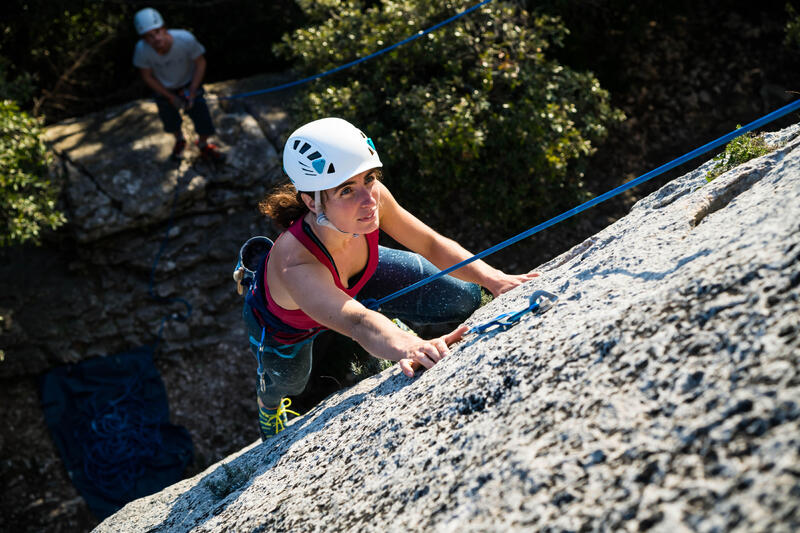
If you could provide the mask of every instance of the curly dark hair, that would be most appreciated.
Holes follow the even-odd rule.
[[[259,203],[259,212],[269,217],[279,226],[284,229],[288,228],[292,223],[302,217],[310,211],[301,198],[301,194],[311,194],[298,191],[291,183],[285,183],[272,191],[262,200]]]
[[[305,215],[309,210],[300,195],[305,194],[313,198],[315,193],[311,192],[298,191],[291,182],[287,182],[273,189],[264,199],[259,202],[259,212],[269,217],[279,226],[284,229],[288,228],[292,223]],[[375,173],[376,179],[380,181],[384,175],[379,167]],[[326,194],[324,190],[320,196],[323,210],[325,206]]]

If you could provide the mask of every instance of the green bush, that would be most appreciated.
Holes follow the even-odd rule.
[[[710,182],[717,177],[734,168],[752,159],[769,153],[775,149],[775,147],[766,143],[763,137],[759,137],[752,133],[748,133],[734,139],[727,144],[723,152],[715,156],[713,160],[718,162],[705,176],[707,182]]]
[[[35,90],[34,77],[28,73],[24,73],[14,77],[10,71],[11,61],[5,57],[0,55],[0,100],[10,99],[16,102],[22,102],[30,100]]]
[[[789,18],[786,25],[786,33],[785,44],[789,46],[800,47],[800,17],[791,4],[787,3],[786,8],[787,14]]]
[[[594,151],[594,145],[606,136],[606,126],[625,117],[610,105],[609,96],[591,73],[573,71],[547,56],[549,48],[561,45],[568,32],[557,17],[532,15],[510,2],[494,2],[392,52],[320,80],[298,97],[293,110],[298,124],[325,116],[340,116],[356,124],[373,138],[385,166],[387,184],[400,200],[429,222],[453,223],[458,218],[466,227],[479,222],[483,227],[518,229],[585,198],[580,160]],[[294,58],[296,68],[308,75],[326,70],[391,45],[476,3],[472,0],[437,2],[406,0],[377,2],[314,0],[297,0],[309,20],[316,24],[286,36],[275,52]]]
[[[59,190],[59,186],[48,178],[48,168],[51,157],[42,139],[40,122],[24,112],[11,100],[2,100],[0,107],[0,246],[23,243],[29,241],[39,243],[41,229],[45,227],[56,228],[65,222],[65,216],[57,210],[55,205]]]

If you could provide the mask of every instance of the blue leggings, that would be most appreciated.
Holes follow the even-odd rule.
[[[392,318],[398,318],[416,325],[425,325],[461,322],[470,316],[480,305],[481,291],[478,285],[462,281],[450,276],[444,276],[435,281],[389,302],[380,307],[380,312]],[[262,351],[261,366],[264,372],[263,381],[259,378],[256,393],[266,407],[274,407],[285,397],[302,393],[310,376],[312,359],[312,342],[308,342],[291,358],[285,358],[271,350]],[[379,246],[379,259],[377,270],[359,293],[357,300],[378,299],[439,272],[435,266],[418,254]],[[250,336],[260,340],[262,331],[249,306],[244,304],[243,315]],[[258,349],[251,344],[251,349],[258,360]],[[268,343],[274,347],[278,343]]]

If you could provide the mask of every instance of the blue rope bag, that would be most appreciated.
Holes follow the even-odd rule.
[[[86,419],[91,421],[85,428],[82,440],[84,453],[84,472],[88,480],[105,492],[110,493],[115,491],[130,492],[145,470],[144,464],[156,456],[164,445],[160,429],[161,417],[156,414],[148,413],[142,394],[142,383],[138,376],[132,375],[125,384],[125,391],[118,397],[105,403],[100,401],[96,394],[91,397],[85,411]]]
[[[75,486],[97,518],[102,519],[112,514],[128,502],[156,492],[180,480],[193,455],[191,438],[186,429],[170,424],[166,390],[152,359],[153,346],[143,346],[124,353],[88,359],[78,363],[58,367],[43,375],[40,382],[43,413],[54,443]]]

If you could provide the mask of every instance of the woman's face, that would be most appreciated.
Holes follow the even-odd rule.
[[[342,231],[360,234],[366,234],[378,229],[378,208],[380,196],[380,189],[377,185],[377,169],[370,169],[354,176],[336,187],[325,191],[324,213]]]

